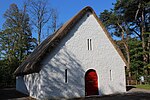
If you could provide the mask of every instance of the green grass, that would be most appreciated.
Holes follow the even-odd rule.
[[[138,88],[150,90],[150,85],[146,84],[148,85],[135,85],[136,88]]]

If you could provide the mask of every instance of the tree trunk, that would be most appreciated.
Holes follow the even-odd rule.
[[[144,31],[145,33],[145,27],[144,23],[145,23],[144,15],[144,11],[142,11],[141,20],[142,18],[140,29],[142,36],[141,34],[142,38],[142,42],[143,54],[144,52],[143,56],[143,60],[144,64],[147,64],[148,62],[148,54],[146,53],[146,49],[145,36]],[[149,70],[145,69],[147,70],[144,70],[146,75],[147,75],[147,71]]]
[[[38,46],[40,44],[41,40],[41,36],[40,29],[38,29]]]
[[[121,35],[122,33],[122,38],[123,44],[125,48],[126,53],[127,55],[126,54],[127,58],[127,69],[129,80],[127,80],[127,85],[130,85],[131,84],[131,80],[129,79],[131,79],[131,75],[130,64],[130,55],[128,43],[128,36],[126,37],[126,41],[124,37],[125,31],[121,25],[119,24],[117,25],[120,27],[122,31]],[[127,33],[127,32],[126,31],[126,33]]]
[[[149,35],[148,42],[148,47],[149,54],[148,57],[149,55],[148,59],[149,57],[148,63],[150,63],[150,33]]]
[[[125,41],[124,40],[124,44],[123,42],[126,52],[127,60],[127,69],[129,80],[128,81],[128,85],[132,84],[131,83],[131,79],[130,81],[131,78],[131,74],[130,65],[130,55],[128,43]]]
[[[38,27],[39,25],[38,32],[38,44],[39,46],[41,42],[41,38],[42,28],[41,23],[39,23]]]

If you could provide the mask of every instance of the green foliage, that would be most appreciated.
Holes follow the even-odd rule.
[[[119,48],[120,48],[128,62],[129,66],[127,66],[130,70],[132,75],[138,77],[145,74],[150,74],[150,70],[149,66],[150,62],[150,33],[149,35],[150,29],[150,5],[150,1],[148,0],[116,0],[118,1],[114,4],[114,8],[109,11],[107,10],[105,10],[101,13],[100,13],[99,17],[108,30],[114,37],[114,35],[120,40],[117,40],[117,44]]]
[[[18,67],[16,66],[19,66],[19,64],[17,60],[12,60],[14,61],[10,63],[10,62],[7,61],[9,60],[0,60],[0,77],[1,75],[0,80],[0,88],[7,87],[14,87],[15,85],[15,76],[13,74],[14,70]]]
[[[114,35],[118,37],[121,37],[121,32],[122,30],[120,26],[124,27],[125,23],[124,22],[124,18],[120,15],[115,12],[117,11],[111,10],[112,11],[104,10],[105,11],[101,13],[99,17],[105,26],[111,34],[112,35]]]
[[[145,67],[150,69],[150,64],[147,64]]]
[[[143,58],[143,50],[141,41],[134,38],[129,40],[130,54],[131,63],[130,64],[132,74],[137,76],[138,75],[143,75],[144,71],[143,65],[144,67]]]
[[[138,88],[150,90],[150,85],[146,84],[148,85],[135,85],[136,88]]]
[[[148,13],[148,11],[150,8],[149,7],[150,1],[148,0],[118,0],[114,7],[114,9],[118,11],[118,13],[119,13],[123,14],[125,19],[127,20],[125,21],[132,22],[135,20],[139,21],[141,20],[139,20],[141,16],[140,17],[142,10],[146,9],[145,10],[145,13]]]
[[[0,52],[1,56],[0,61],[0,72],[1,76],[0,83],[0,87],[3,87],[16,84],[15,83],[15,78],[13,75],[13,73],[15,70],[27,56],[29,54],[32,52],[36,45],[36,39],[34,38],[32,38],[31,28],[30,23],[29,24],[30,19],[28,15],[25,11],[19,9],[16,4],[11,4],[9,9],[4,13],[4,17],[6,20],[3,25],[3,31],[0,32],[0,47],[1,45]]]

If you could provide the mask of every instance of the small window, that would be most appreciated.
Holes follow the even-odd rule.
[[[92,50],[92,40],[90,38],[90,50]]]
[[[89,39],[87,39],[88,51],[89,49]]]
[[[68,81],[67,76],[67,69],[65,69],[65,83],[69,82]]]
[[[110,82],[112,79],[112,70],[110,70]]]
[[[92,40],[91,39],[87,39],[88,49],[88,50],[92,50]]]

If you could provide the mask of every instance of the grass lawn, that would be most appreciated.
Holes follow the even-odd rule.
[[[146,84],[147,85],[135,85],[136,88],[138,88],[150,90],[150,85]]]

